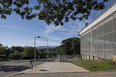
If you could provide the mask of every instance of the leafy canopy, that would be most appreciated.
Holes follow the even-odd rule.
[[[80,38],[74,37],[72,38],[64,39],[61,43],[60,47],[59,45],[60,53],[58,53],[62,55],[63,54],[70,55],[74,54],[72,55],[76,54],[80,54]]]
[[[39,20],[44,20],[48,25],[52,22],[56,25],[54,26],[62,25],[65,23],[63,22],[68,22],[70,18],[71,19],[73,20],[80,19],[78,20],[88,19],[88,17],[90,14],[91,10],[100,10],[104,8],[104,6],[105,8],[104,3],[109,0],[34,0],[32,1],[37,2],[37,5],[32,6],[31,0],[0,0],[0,17],[4,19],[6,19],[6,18],[7,15],[11,15],[13,11],[14,13],[15,11],[15,13],[20,15],[22,19],[25,19],[30,20],[34,18],[38,17]]]

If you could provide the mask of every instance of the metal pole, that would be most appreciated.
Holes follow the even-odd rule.
[[[34,61],[36,61],[36,37],[34,37]]]
[[[48,36],[47,38],[47,62],[48,60]]]
[[[42,39],[46,41],[47,43],[47,62],[48,60],[48,38],[47,36],[47,40],[43,38]],[[41,38],[42,37],[38,36],[37,38]]]

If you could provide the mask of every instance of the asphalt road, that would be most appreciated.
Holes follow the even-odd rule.
[[[21,60],[15,61],[17,60],[13,61],[10,61],[0,62],[0,77],[4,77],[17,73],[27,69],[30,69],[31,67],[30,61],[28,60]],[[39,62],[41,61],[36,61],[38,62],[34,62],[34,66],[38,65],[43,63],[43,61]]]
[[[116,77],[116,72],[104,72],[100,73],[100,72],[95,73],[97,72],[85,73],[79,73],[81,72],[76,73],[72,73],[68,72],[70,73],[43,73],[45,74],[41,73],[23,73],[16,75],[10,77]]]

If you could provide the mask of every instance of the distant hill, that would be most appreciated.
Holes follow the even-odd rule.
[[[37,49],[49,48],[56,48],[58,46],[47,46],[49,47],[45,46],[40,46],[36,48],[39,48]]]
[[[45,46],[40,46],[35,48],[42,49],[51,48],[55,48],[59,46],[47,46],[49,47]],[[30,46],[23,46],[24,48],[27,47],[32,47]]]
[[[32,46],[22,46],[23,48],[30,47]]]

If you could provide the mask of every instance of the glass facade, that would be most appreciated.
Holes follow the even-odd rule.
[[[81,54],[82,54],[98,57],[100,58],[111,59],[112,54],[113,55],[116,55],[116,12],[113,13],[104,19],[100,22],[98,23],[88,30],[81,35]]]

